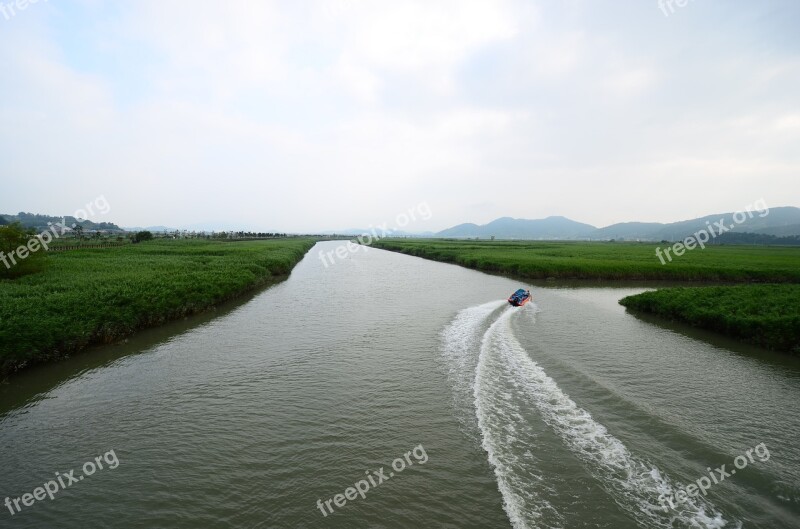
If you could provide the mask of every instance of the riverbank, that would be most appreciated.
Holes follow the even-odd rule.
[[[207,310],[216,305],[286,276],[317,241],[308,238],[241,242],[226,242],[203,240],[159,240],[117,248],[77,250],[49,255],[46,270],[0,283],[0,379],[32,365],[61,359],[94,344],[111,343],[143,329]]]
[[[715,282],[743,282],[800,283],[800,248],[782,247],[731,246],[712,246],[687,252],[662,265],[655,253],[658,243],[509,241],[438,240],[422,239],[384,239],[372,243],[374,247],[488,272],[504,274],[526,279],[663,280]]]
[[[764,348],[800,355],[800,285],[741,285],[720,287],[682,287],[657,290],[623,298],[619,303],[629,309],[653,314],[675,321],[680,321],[699,328],[715,331]]]

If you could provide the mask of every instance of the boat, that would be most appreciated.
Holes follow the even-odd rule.
[[[508,302],[513,306],[519,307],[524,305],[533,299],[532,298],[531,292],[521,288],[515,292],[508,298]]]

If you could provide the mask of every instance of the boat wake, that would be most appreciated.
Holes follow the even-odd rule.
[[[563,527],[567,524],[564,515],[553,505],[561,503],[556,488],[563,478],[545,474],[541,469],[546,466],[537,456],[537,435],[530,419],[523,416],[534,411],[615,503],[642,527],[665,527],[719,528],[741,526],[728,521],[704,498],[689,498],[676,509],[665,512],[658,498],[663,494],[668,497],[678,491],[678,485],[648,462],[632,454],[622,442],[611,434],[586,411],[573,402],[531,357],[515,337],[511,324],[513,318],[527,317],[535,321],[536,306],[533,302],[521,309],[507,307],[504,300],[462,310],[442,334],[442,352],[453,388],[456,416],[467,434],[474,436],[482,445],[494,470],[506,512],[513,526],[518,529],[534,527]]]

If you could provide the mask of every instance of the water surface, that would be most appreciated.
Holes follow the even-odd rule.
[[[6,508],[0,515],[0,527],[187,527],[386,527],[505,528],[512,527],[800,527],[800,418],[800,365],[797,360],[639,319],[617,304],[619,298],[644,288],[531,286],[536,302],[513,310],[502,299],[524,283],[376,249],[356,252],[326,268],[317,257],[319,249],[332,250],[339,242],[315,246],[287,280],[227,310],[131,340],[128,345],[98,349],[71,360],[82,367],[46,366],[13,381],[2,389],[0,499],[20,497],[56,476],[113,449],[119,462],[12,516]],[[743,469],[709,488],[707,495],[664,512],[659,501],[725,463],[732,470],[734,458],[764,442],[770,459],[756,458]],[[382,468],[389,479],[324,516],[318,506]],[[392,461],[409,453],[403,471],[393,472]]]

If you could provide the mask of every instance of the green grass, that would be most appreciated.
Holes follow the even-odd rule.
[[[245,242],[193,241],[154,241],[112,249],[80,250],[50,253],[45,271],[10,280],[0,280],[0,378],[32,364],[61,358],[93,344],[113,342],[140,329],[199,312],[287,274],[314,244],[314,239],[280,239],[276,240]]]
[[[694,326],[722,333],[756,345],[776,350],[800,354],[800,285],[745,285],[718,287],[691,287],[669,288],[640,294],[624,298],[619,302],[630,309],[651,313],[673,320],[687,323]]]
[[[671,280],[686,281],[736,282],[787,282],[800,283],[800,247],[710,246],[703,249],[697,248],[663,265],[655,255],[656,247],[665,245],[634,243],[509,241],[487,241],[384,239],[373,243],[375,247],[444,262],[452,263],[482,271],[506,274],[529,279],[547,279]]]

